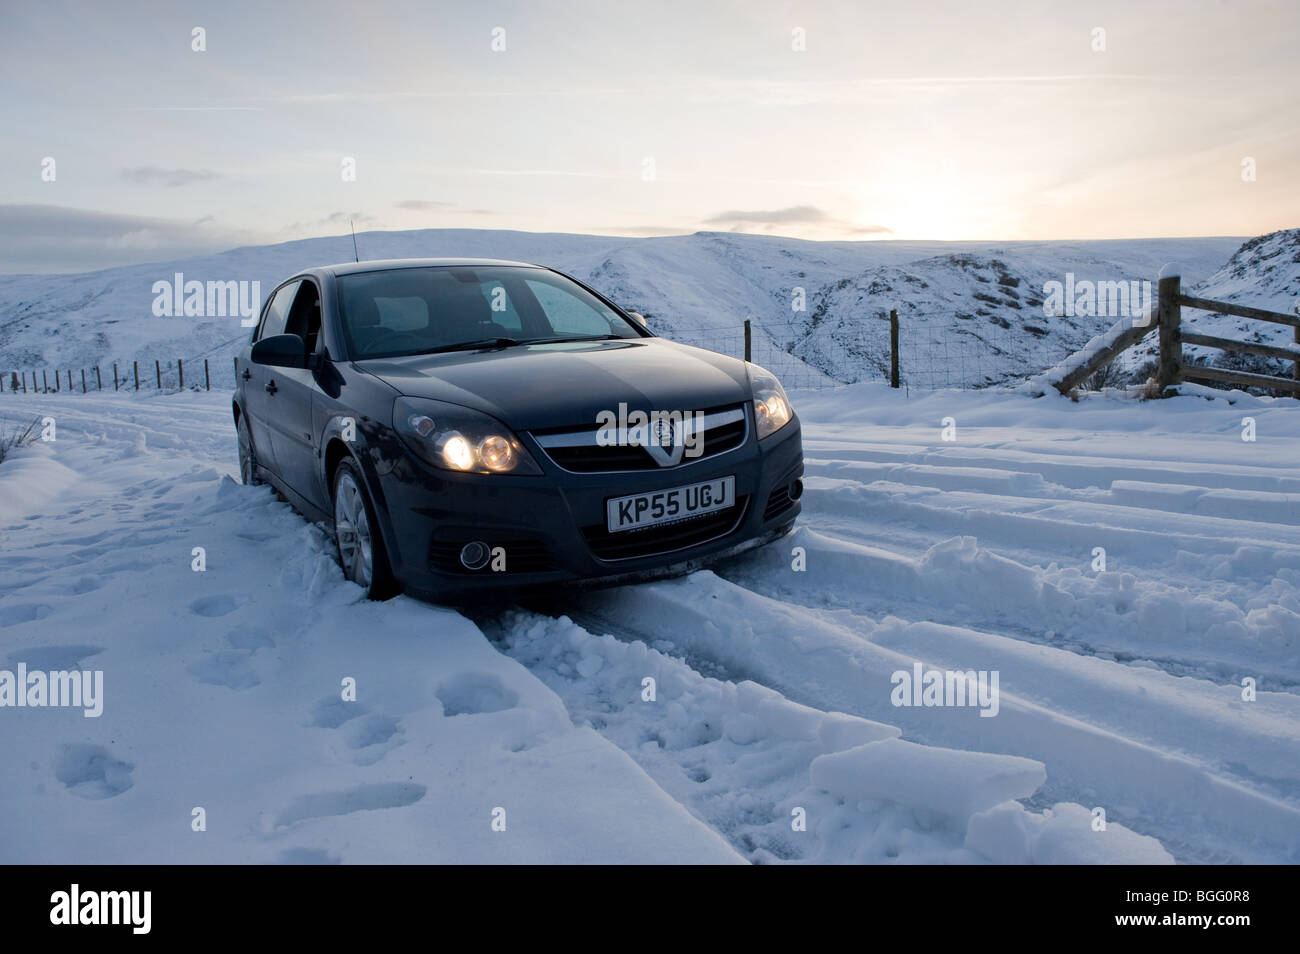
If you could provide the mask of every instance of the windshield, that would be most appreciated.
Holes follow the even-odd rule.
[[[385,357],[463,349],[469,346],[500,347],[544,341],[641,337],[637,328],[579,285],[545,269],[520,266],[430,266],[340,275],[340,317],[352,358]]]

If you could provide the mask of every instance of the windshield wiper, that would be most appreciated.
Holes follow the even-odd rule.
[[[495,348],[505,348],[518,346],[522,343],[515,339],[507,337],[497,337],[459,343],[433,349],[428,353],[436,353],[467,350],[473,350]]]
[[[552,343],[580,341],[622,340],[622,336],[610,334],[606,335],[592,335],[588,336],[578,335],[560,336],[548,338],[536,339],[531,339],[525,344]]]

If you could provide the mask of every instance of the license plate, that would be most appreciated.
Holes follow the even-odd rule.
[[[607,501],[607,528],[610,533],[676,521],[729,508],[735,503],[734,476],[726,476],[709,481],[647,493],[611,498]]]

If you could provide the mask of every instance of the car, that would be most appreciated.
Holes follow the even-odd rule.
[[[607,584],[678,574],[779,538],[790,531],[800,510],[803,464],[800,424],[777,377],[754,363],[655,336],[640,315],[624,310],[572,277],[542,266],[485,259],[415,259],[361,262],[309,268],[279,284],[266,299],[251,338],[237,359],[233,405],[241,479],[246,484],[268,483],[302,513],[331,531],[344,575],[378,600],[402,591],[434,601],[469,601],[510,591],[570,584]]]

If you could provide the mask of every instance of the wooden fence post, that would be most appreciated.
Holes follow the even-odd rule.
[[[114,386],[115,393],[119,388],[119,382],[118,367],[116,363],[113,364]]]
[[[22,383],[22,389],[24,394],[28,393],[27,392],[25,373],[21,375]]]
[[[48,379],[46,370],[42,368],[42,387],[43,393],[49,393],[48,383]]]
[[[70,369],[67,369],[67,376],[69,391],[71,392],[73,389],[73,381]]]
[[[97,388],[100,392],[103,390],[102,383],[102,379],[99,366],[96,366],[95,371],[97,384]]]
[[[744,331],[744,360],[748,362],[752,360],[752,332],[750,319],[745,319],[743,327]]]
[[[83,386],[83,394],[87,393],[86,377],[85,370],[84,368],[80,370],[81,378],[81,382]]]
[[[900,388],[899,369],[899,323],[896,309],[890,309],[890,358],[891,362],[890,383],[891,388],[896,389]]]
[[[184,390],[183,365],[183,359],[178,358],[178,381],[180,390]]]
[[[135,390],[139,391],[139,381],[138,364],[138,360],[133,360],[133,370],[135,382]]]
[[[1178,274],[1160,276],[1158,284],[1159,358],[1158,384],[1161,392],[1179,382],[1183,364],[1180,328],[1181,315],[1179,302],[1181,278]]]
[[[161,380],[160,359],[155,359],[156,379],[156,388],[161,390]]]
[[[210,389],[210,377],[208,360],[206,357],[204,360],[205,386],[205,391]]]

